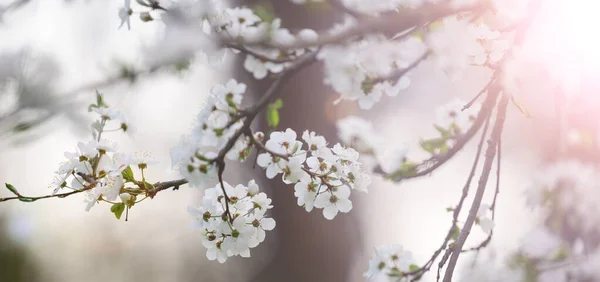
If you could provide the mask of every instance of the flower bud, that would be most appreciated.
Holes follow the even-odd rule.
[[[150,14],[149,12],[142,12],[141,14],[140,12],[140,17],[141,21],[146,22],[152,21],[153,19]]]
[[[259,186],[256,184],[255,180],[251,180],[248,184],[248,195],[253,196],[257,194],[258,194],[259,190]]]

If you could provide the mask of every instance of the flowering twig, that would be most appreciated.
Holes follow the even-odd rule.
[[[480,206],[492,166],[494,158],[497,152],[497,145],[502,134],[509,96],[503,93],[501,95],[494,126],[490,139],[488,141],[488,146],[486,151],[484,164],[480,178],[478,183],[478,187],[467,218],[453,248],[444,277],[443,282],[451,282],[452,278],[459,256],[474,223]]]
[[[463,203],[467,196],[471,182],[474,176],[481,154],[485,138],[486,138],[490,120],[490,116],[489,115],[485,122],[477,149],[476,155],[469,175],[463,189],[461,197],[458,204],[453,210],[453,218],[452,223],[441,245],[424,265],[424,266],[413,272],[407,274],[415,277],[410,281],[418,281],[425,273],[429,271],[431,267],[441,252],[448,247],[448,244],[456,232],[459,214],[462,208]],[[439,277],[439,272],[445,263],[446,258],[441,261],[438,265],[438,275]],[[445,253],[444,257],[446,257]]]
[[[490,80],[488,82],[480,91],[477,95],[472,98],[468,103],[463,106],[462,111],[463,111],[471,107],[483,94],[488,92],[493,83],[497,82],[496,81],[496,78],[495,73]]]
[[[354,37],[376,32],[395,34],[411,28],[449,16],[463,12],[472,12],[484,8],[479,4],[472,6],[468,6],[456,9],[447,4],[443,5],[439,4],[433,5],[425,4],[420,8],[400,13],[394,13],[377,17],[371,17],[363,20],[359,24],[339,33],[333,34],[320,34],[317,40],[311,41],[303,41],[286,44],[281,44],[263,42],[256,44],[265,47],[284,50],[302,49],[317,46],[340,43]]]
[[[396,81],[398,80],[409,72],[415,68],[431,54],[431,50],[427,50],[429,51],[424,52],[421,56],[414,61],[408,66],[404,68],[395,70],[387,75],[376,78],[373,82],[374,84],[384,82],[389,80],[392,81]]]
[[[267,56],[248,48],[242,45],[229,42],[224,42],[224,46],[241,52],[252,56],[263,61],[282,64],[280,63],[286,63],[294,61],[298,58],[292,57],[274,58]]]
[[[420,164],[416,166],[414,173],[408,174],[402,174],[394,172],[385,176],[389,179],[396,182],[406,179],[417,178],[431,173],[449,160],[465,146],[477,132],[481,127],[489,116],[497,98],[498,92],[495,92],[487,95],[482,107],[474,121],[472,126],[462,135],[456,138],[456,143],[445,153],[437,154]],[[376,168],[375,173],[382,173],[382,168]],[[496,85],[492,83],[489,87]]]
[[[492,220],[495,220],[497,197],[499,193],[500,185],[500,180],[501,158],[501,137],[498,141],[497,156],[496,185],[495,192],[492,203],[490,207],[492,215]],[[487,246],[491,241],[493,234],[493,229],[492,229],[486,239],[481,242],[480,244],[475,247],[470,248],[462,251],[462,252],[479,251]]]

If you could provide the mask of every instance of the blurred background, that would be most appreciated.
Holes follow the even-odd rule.
[[[402,244],[412,252],[419,263],[425,262],[442,241],[449,227],[451,215],[444,210],[458,200],[475,152],[475,142],[471,142],[458,156],[430,176],[397,184],[375,179],[368,194],[353,194],[354,210],[328,221],[318,212],[307,213],[296,205],[292,187],[267,181],[262,170],[249,166],[228,166],[226,177],[230,183],[244,183],[255,177],[274,202],[273,215],[277,221],[277,229],[267,233],[267,241],[252,251],[252,257],[247,259],[236,257],[223,264],[207,261],[200,233],[193,228],[185,207],[199,203],[203,192],[186,186],[177,191],[168,191],[131,209],[128,222],[115,220],[107,205],[99,205],[86,212],[82,197],[77,196],[26,203],[15,201],[0,203],[0,281],[361,281],[374,247],[383,244]],[[108,85],[96,84],[133,66],[142,65],[152,47],[165,40],[163,24],[159,21],[143,23],[133,16],[131,30],[120,26],[118,11],[123,1],[32,0],[17,9],[0,12],[0,78],[8,78],[0,90],[0,182],[11,183],[26,195],[50,194],[49,185],[65,151],[72,151],[78,141],[89,139],[91,116],[86,113],[87,105],[94,101],[95,88],[104,93],[109,104],[121,109],[137,128],[133,138],[117,133],[109,136],[125,151],[149,151],[159,162],[146,174],[153,182],[180,178],[171,168],[169,151],[182,134],[189,131],[212,84],[224,82],[231,76],[250,85],[250,95],[260,96],[266,85],[254,82],[241,68],[239,59],[230,53],[223,65],[215,66],[197,57],[185,71],[169,69]],[[338,95],[323,85],[319,65],[303,71],[283,88],[285,101],[280,128],[290,127],[299,132],[310,129],[324,135],[331,144],[336,138],[335,121],[349,115],[359,115],[370,120],[387,141],[391,153],[402,146],[418,149],[418,138],[434,134],[435,107],[457,97],[468,100],[485,85],[490,74],[473,67],[455,82],[426,62],[413,72],[411,87],[398,97],[386,97],[370,111],[361,111],[352,103],[332,104]],[[523,192],[531,174],[555,150],[550,123],[543,122],[553,114],[553,101],[544,95],[530,95],[522,99],[535,118],[527,118],[511,106],[503,140],[502,188],[497,210],[494,237],[487,254],[500,256],[515,247],[520,236],[527,230],[534,215],[524,205]],[[271,6],[289,29],[305,28],[324,29],[342,16],[327,10],[309,13],[300,6],[274,0]],[[486,235],[476,229],[469,238],[467,246],[478,244]],[[243,1],[245,5],[269,4],[264,1]],[[83,91],[72,91],[86,85],[97,86]],[[20,80],[33,81],[23,89]],[[263,118],[256,121],[259,128],[265,127]],[[422,281],[435,281],[431,273]],[[11,0],[1,0],[0,5],[10,5]],[[460,263],[469,263],[466,254]]]

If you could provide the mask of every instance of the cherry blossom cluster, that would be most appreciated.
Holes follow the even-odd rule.
[[[416,265],[411,252],[404,249],[403,245],[384,245],[376,247],[374,256],[370,259],[368,268],[363,275],[364,277],[374,281],[402,281],[404,274],[408,272],[417,270],[419,267]]]
[[[385,77],[397,69],[405,68],[425,52],[425,48],[421,41],[415,38],[402,41],[389,40],[380,34],[365,37],[358,41],[342,45],[329,45],[323,48],[317,58],[323,61],[325,72],[324,83],[331,86],[340,95],[340,100],[349,100],[358,101],[360,108],[369,109],[380,100],[383,95],[394,96],[398,95],[400,91],[407,88],[410,84],[410,79],[406,76],[378,81],[379,77]],[[335,25],[329,33],[336,34],[356,24],[356,21],[347,17],[345,22],[341,25]]]
[[[181,137],[178,145],[172,148],[171,155],[173,164],[188,181],[190,185],[197,187],[204,187],[217,177],[217,167],[214,161],[219,152],[241,127],[243,122],[240,110],[243,95],[246,90],[246,85],[231,78],[227,83],[214,86],[202,110],[197,116],[197,121],[190,134]],[[228,152],[226,158],[233,160],[244,161],[249,154],[250,148],[247,138],[239,138],[233,149]]]
[[[383,138],[375,130],[371,122],[357,116],[349,116],[335,122],[339,138],[342,143],[355,149],[360,153],[369,153],[374,154],[383,144]]]
[[[267,43],[289,45],[298,42],[308,42],[315,41],[318,37],[317,33],[313,30],[309,29],[303,29],[292,35],[289,29],[281,27],[281,19],[277,18],[270,21],[263,21],[253,10],[243,7],[236,7],[232,8],[226,8],[219,12],[217,16],[209,17],[209,21],[212,28],[218,34],[234,42],[246,43],[267,42]],[[294,60],[306,52],[306,49],[302,48],[287,51],[275,48],[253,47],[244,46],[245,55],[244,68],[249,72],[257,79],[263,79],[270,73],[280,73]],[[231,46],[234,52],[239,53],[239,50],[235,47]]]
[[[89,110],[98,114],[100,118],[92,123],[93,139],[87,142],[78,142],[75,152],[65,152],[66,161],[60,164],[51,185],[53,196],[62,189],[77,191],[85,191],[87,207],[85,211],[89,211],[98,201],[105,201],[113,203],[119,196],[123,204],[130,206],[134,204],[137,193],[133,190],[126,191],[124,184],[128,182],[136,182],[130,166],[138,167],[143,174],[144,169],[156,162],[146,153],[126,154],[118,151],[117,144],[101,137],[103,133],[111,131],[131,131],[131,126],[126,121],[121,111],[106,104],[101,94],[97,94],[97,104],[90,105]],[[115,128],[105,128],[111,125]]]
[[[439,107],[436,111],[436,120],[435,125],[448,132],[455,137],[465,133],[473,124],[479,111],[479,106],[475,105],[465,108],[467,102],[461,99],[456,98]]]
[[[189,207],[189,212],[196,220],[197,226],[203,230],[203,244],[207,249],[206,255],[209,260],[216,260],[223,264],[230,256],[250,257],[250,250],[265,240],[265,231],[273,230],[276,224],[275,220],[266,216],[266,212],[273,207],[270,200],[265,193],[259,192],[259,187],[252,179],[247,186],[241,184],[234,187],[226,182],[204,190],[201,208]]]
[[[353,149],[337,144],[331,148],[327,147],[327,142],[323,136],[318,135],[314,132],[304,131],[302,137],[307,146],[306,150],[303,149],[304,143],[298,139],[295,131],[289,128],[285,131],[278,131],[272,132],[269,139],[264,146],[266,152],[258,155],[257,164],[266,169],[266,176],[271,179],[282,173],[282,181],[287,184],[294,184],[295,195],[297,199],[297,204],[309,212],[314,208],[323,209],[324,217],[331,220],[340,212],[347,213],[352,209],[352,203],[349,199],[352,190],[366,191],[371,179],[370,175],[362,169],[362,165],[358,161],[359,153]]]

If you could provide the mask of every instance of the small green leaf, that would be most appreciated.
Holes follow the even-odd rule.
[[[154,186],[152,184],[145,181],[143,183],[146,189],[149,190],[153,190],[154,188]]]
[[[130,166],[129,166],[121,172],[121,174],[126,182],[134,182],[135,184],[135,179],[133,173],[133,172]]]
[[[415,175],[417,172],[417,164],[412,162],[406,161],[400,166],[400,168],[399,169],[389,175],[388,178],[393,180],[399,178]]]
[[[96,94],[97,106],[100,107],[108,107],[108,105],[104,103],[103,94],[96,90]]]
[[[533,117],[530,112],[525,106],[525,105],[515,100],[514,95],[512,98],[511,96],[511,101],[514,106],[518,108],[520,112],[528,118],[532,118]]]
[[[262,22],[270,23],[271,22],[276,18],[273,6],[272,6],[271,2],[267,1],[262,1],[262,2],[255,6],[253,10],[256,15],[260,18]]]
[[[444,21],[440,20],[436,20],[436,21],[431,22],[428,27],[428,31],[434,31],[439,29],[443,27],[444,25]]]
[[[37,200],[37,199],[34,198],[20,197],[18,199],[23,202],[33,202]]]
[[[98,106],[94,104],[90,104],[88,107],[88,112],[90,112],[93,110],[91,109],[98,108]]]
[[[453,135],[451,130],[446,129],[434,124],[434,128],[440,133],[441,137],[445,138],[449,138]]]
[[[13,127],[13,131],[16,132],[23,132],[28,130],[32,128],[35,125],[32,123],[23,122],[19,123]]]
[[[557,249],[551,259],[552,262],[559,262],[563,261],[568,258],[569,253],[568,252],[567,248],[563,247]]]
[[[447,207],[446,210],[447,212],[451,212],[455,210],[454,209],[453,207]]]
[[[457,240],[457,239],[459,236],[461,230],[459,230],[461,229],[457,226],[454,227],[454,232],[451,237],[453,240]]]
[[[281,109],[283,106],[283,100],[280,98],[278,98],[278,99],[274,101],[274,102],[270,104],[270,107],[272,107],[276,109]]]
[[[412,264],[409,267],[409,271],[412,272],[419,270],[421,268],[418,265]]]
[[[6,188],[12,192],[14,194],[18,196],[20,196],[20,195],[17,190],[12,184],[6,183],[5,184]]]
[[[433,138],[435,139],[422,140],[418,141],[423,149],[424,150],[432,154],[440,153],[444,153],[447,152],[448,148],[447,143],[446,145],[447,138]]]
[[[110,209],[112,213],[114,213],[116,218],[119,220],[122,214],[125,209],[125,204],[123,203],[116,203],[112,205]]]
[[[278,125],[280,121],[280,118],[278,109],[270,107],[267,110],[267,120],[268,126],[272,128],[276,128]]]

